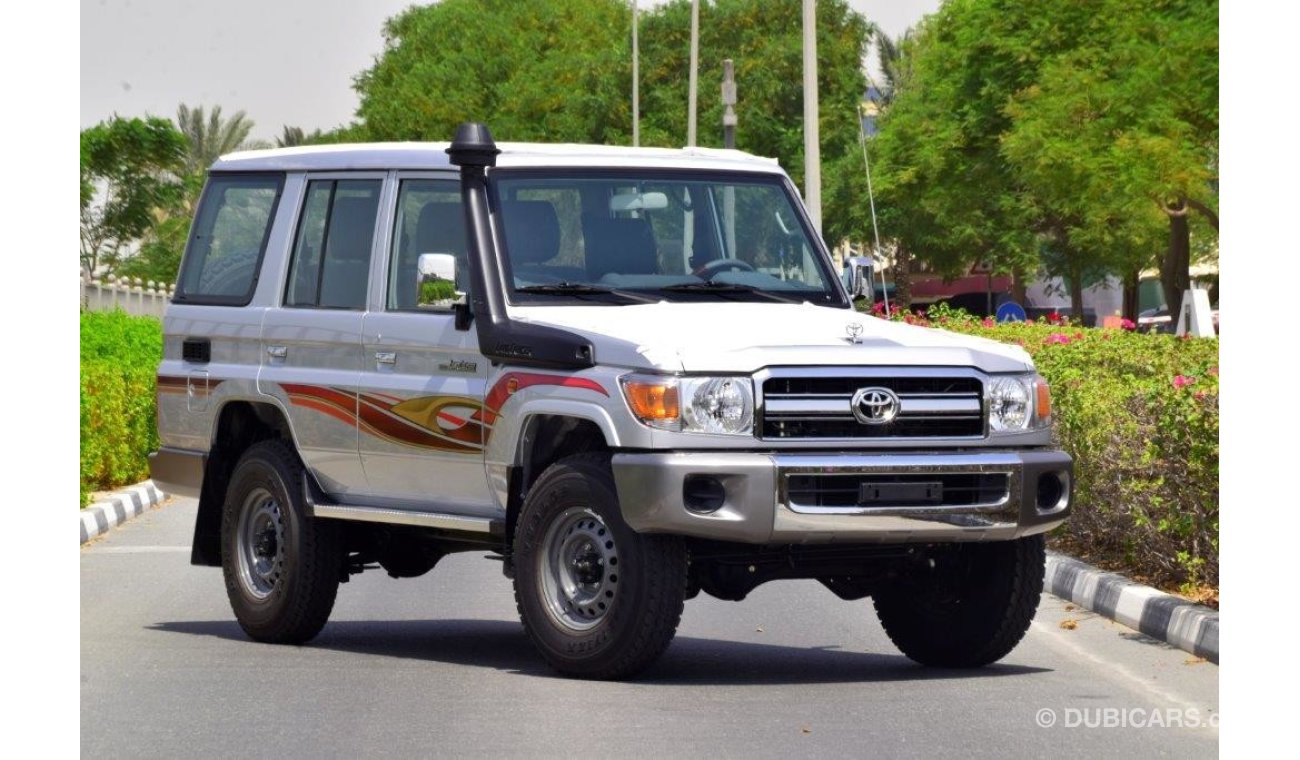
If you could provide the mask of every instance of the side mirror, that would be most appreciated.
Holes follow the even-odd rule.
[[[869,304],[874,301],[874,265],[871,257],[857,256],[845,258],[845,286],[854,301],[866,299]]]
[[[465,294],[456,290],[456,260],[453,254],[435,253],[425,253],[419,255],[417,262],[416,302],[418,307],[446,309],[464,301]]]

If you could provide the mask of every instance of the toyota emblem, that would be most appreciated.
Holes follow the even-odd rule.
[[[880,425],[887,424],[893,421],[900,411],[900,402],[896,394],[888,388],[878,387],[866,387],[856,391],[851,401],[851,408],[855,418],[862,424],[871,425]]]

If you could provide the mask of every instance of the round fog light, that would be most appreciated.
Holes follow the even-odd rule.
[[[1045,511],[1052,511],[1063,508],[1069,503],[1069,474],[1063,471],[1040,474],[1037,483],[1037,489],[1036,504],[1039,509]]]
[[[725,488],[716,477],[704,475],[690,475],[685,478],[683,486],[683,504],[690,511],[701,514],[706,514],[714,512],[723,506],[726,496]]]

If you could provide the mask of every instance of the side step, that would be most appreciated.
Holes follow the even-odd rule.
[[[304,472],[304,498],[312,508],[314,516],[320,518],[406,525],[478,534],[500,535],[504,532],[501,522],[481,517],[357,505],[346,505],[334,503],[312,483],[310,477]]]

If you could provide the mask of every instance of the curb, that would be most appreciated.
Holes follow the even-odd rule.
[[[1047,555],[1044,589],[1050,593],[1147,635],[1217,664],[1219,660],[1219,612],[1210,608],[1132,581],[1118,574],[1104,571],[1068,556],[1049,551]]]
[[[80,511],[80,543],[84,544],[92,538],[104,534],[114,527],[140,514],[147,509],[159,505],[167,496],[155,486],[150,479],[139,484],[115,491],[103,500],[94,503]]]

